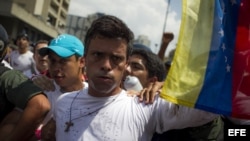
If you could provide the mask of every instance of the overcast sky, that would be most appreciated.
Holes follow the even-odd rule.
[[[116,16],[123,20],[134,33],[136,39],[140,35],[144,35],[148,36],[148,37],[151,42],[150,48],[156,53],[158,53],[159,47],[160,42],[164,27],[164,21],[166,13],[168,0],[71,0],[70,3],[69,14],[85,17],[89,15],[94,13],[99,12]],[[169,6],[169,12],[167,17],[165,31],[174,33],[175,37],[169,46],[167,52],[164,54],[167,55],[169,51],[175,47],[177,42],[181,17],[181,0],[171,0]]]

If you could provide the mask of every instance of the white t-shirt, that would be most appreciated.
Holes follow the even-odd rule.
[[[45,93],[50,103],[51,109],[47,114],[42,123],[42,125],[48,124],[46,123],[53,117],[53,113],[55,106],[57,100],[60,95],[74,93],[79,91],[67,92],[69,93],[62,93],[60,90],[60,88],[54,81],[55,91],[45,91]],[[88,86],[88,83],[84,82],[83,81],[84,87],[85,88],[89,87]]]
[[[54,109],[54,118],[56,122],[56,139],[60,141],[102,141],[150,141],[155,131],[159,133],[172,129],[177,129],[194,126],[199,126],[212,120],[219,115],[214,114],[191,108],[179,106],[157,97],[156,98],[153,104],[146,105],[139,102],[137,97],[130,97],[123,89],[118,95],[107,97],[93,97],[88,94],[88,87],[79,92],[81,93],[76,92],[59,96]],[[68,132],[65,132],[66,124],[69,120],[70,116],[73,123]]]
[[[19,70],[22,72],[27,71],[27,70],[32,72],[33,67],[35,66],[35,62],[33,58],[33,53],[30,51],[25,52],[27,53],[21,54],[20,54],[18,50],[15,50],[11,52],[10,57],[10,65],[14,68],[12,69]]]
[[[40,74],[40,72],[36,69],[38,68],[34,67],[33,72],[31,70],[27,70],[22,73],[29,78],[31,78],[36,75]]]

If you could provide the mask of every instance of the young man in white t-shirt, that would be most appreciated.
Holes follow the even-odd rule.
[[[29,38],[27,34],[25,33],[21,33],[23,34],[18,35],[16,43],[18,47],[18,49],[11,52],[10,57],[10,65],[14,68],[12,69],[18,70],[22,72],[26,71],[30,71],[31,74],[34,69],[35,64],[33,58],[33,54],[30,50],[29,42]]]
[[[38,52],[42,55],[40,57],[48,55],[49,69],[50,76],[53,80],[55,87],[54,91],[45,91],[46,94],[51,104],[51,111],[47,115],[45,119],[42,123],[42,126],[45,125],[42,129],[42,141],[47,139],[51,140],[53,138],[47,136],[49,126],[45,126],[53,116],[53,112],[57,99],[62,95],[73,95],[76,93],[78,93],[87,87],[87,83],[83,81],[83,75],[82,70],[85,65],[85,61],[83,56],[84,52],[84,47],[81,41],[76,37],[72,35],[66,34],[61,34],[56,38],[51,41],[48,47],[41,48]],[[65,103],[66,106],[70,103]]]
[[[129,55],[132,50],[132,46],[133,34],[127,26],[119,19],[116,17],[107,15],[95,20],[86,35],[85,42],[85,56],[86,72],[88,79],[88,87],[70,94],[64,94],[58,97],[54,111],[54,119],[56,123],[56,139],[61,141],[92,140],[90,141],[109,140],[125,141],[132,140],[150,141],[155,131],[160,133],[172,129],[179,128],[183,128],[191,126],[198,126],[214,119],[217,115],[203,111],[177,105],[166,101],[166,100],[156,97],[154,103],[149,106],[139,102],[137,97],[131,97],[127,95],[127,92],[120,87],[121,82],[126,68]],[[61,85],[65,83],[61,77],[57,78],[57,83]],[[60,64],[58,60],[53,58],[55,67]]]

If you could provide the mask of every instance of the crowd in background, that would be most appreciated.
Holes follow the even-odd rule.
[[[194,123],[195,127],[191,127],[174,124],[172,126],[171,119],[174,123],[179,121],[170,116],[177,116],[172,113],[167,117],[157,112],[149,111],[160,105],[165,105],[162,101],[158,100],[158,95],[161,91],[162,85],[168,74],[174,54],[174,49],[169,58],[165,59],[165,53],[169,44],[174,38],[173,33],[163,33],[161,48],[157,54],[153,53],[150,48],[144,45],[132,44],[133,48],[130,54],[121,49],[123,44],[129,44],[132,39],[123,23],[115,17],[109,16],[104,16],[102,20],[108,24],[112,25],[111,21],[121,22],[120,27],[123,34],[113,33],[114,35],[103,34],[102,30],[106,32],[112,32],[101,27],[103,23],[94,22],[86,37],[84,44],[76,37],[72,35],[64,34],[60,35],[51,41],[47,41],[42,39],[31,44],[29,35],[25,33],[18,35],[14,43],[8,44],[7,52],[2,61],[8,68],[19,71],[29,79],[38,85],[46,93],[50,103],[51,109],[59,110],[53,113],[47,112],[43,118],[36,126],[33,136],[26,137],[30,140],[55,140],[55,137],[65,140],[70,137],[73,141],[81,130],[81,122],[84,122],[84,127],[93,126],[84,121],[86,116],[95,116],[99,114],[98,111],[113,104],[118,99],[122,99],[120,95],[115,95],[120,92],[120,88],[127,90],[139,90],[132,87],[136,84],[140,84],[140,94],[144,92],[148,95],[139,95],[135,91],[131,97],[137,95],[141,98],[142,104],[153,105],[151,109],[140,106],[133,110],[143,111],[143,114],[150,114],[145,116],[135,114],[139,119],[131,119],[139,125],[147,125],[146,122],[150,122],[160,126],[152,127],[156,130],[144,131],[143,127],[132,126],[126,128],[140,128],[131,136],[146,140],[159,141],[175,141],[186,140],[190,141],[197,140],[214,140],[218,141],[223,140],[223,128],[224,124],[221,116],[202,121],[201,123],[197,124],[194,117]],[[96,107],[88,107],[94,103],[82,102],[87,106],[85,110],[79,109],[86,112],[79,117],[74,117],[72,105],[82,103],[77,99],[89,99],[97,102]],[[89,138],[101,138],[104,140],[111,140],[110,135],[107,130],[104,135],[99,134],[97,130],[99,124],[97,121],[97,127],[88,133]],[[113,76],[110,74],[95,74],[96,66],[92,65],[103,60],[107,60],[102,62],[104,65],[100,69],[104,72],[109,72],[116,64],[118,68],[113,70],[118,74]],[[174,106],[174,110],[189,114],[189,109],[182,109],[178,106],[170,104],[171,109],[161,109],[169,112]],[[64,124],[63,115],[64,106],[69,109],[69,121]],[[133,76],[139,79],[135,82],[130,81],[128,82],[119,83],[118,79],[126,80],[127,76]],[[110,94],[111,99],[105,99],[105,96],[100,96],[98,93],[112,92],[115,86],[114,94]],[[151,119],[143,119],[149,117],[153,119],[162,118],[169,118],[169,121],[151,121]],[[87,89],[91,91],[93,97],[81,95]],[[127,65],[121,63],[126,62],[120,52],[123,52],[128,59]],[[95,96],[106,100],[105,104],[93,98]],[[156,94],[151,94],[146,90],[156,88]],[[99,83],[95,80],[97,76],[102,78],[103,83]],[[179,117],[180,123],[187,124],[183,117]],[[111,86],[108,86],[111,80],[118,81]],[[110,54],[101,49],[102,44]],[[115,126],[107,124],[106,130]],[[117,131],[120,136],[121,129],[109,129]],[[72,121],[80,120],[79,124],[73,124]],[[65,72],[59,73],[58,66]],[[16,105],[15,110],[23,111]],[[124,98],[134,106],[132,102],[128,98]],[[115,134],[111,136],[116,140],[117,138]],[[113,50],[109,50],[106,46],[110,46]],[[55,103],[59,97],[61,102]],[[129,122],[122,118],[121,122]],[[115,40],[121,36],[122,40]],[[112,109],[118,113],[122,111]],[[68,132],[75,132],[68,136]],[[163,122],[164,126],[159,123],[154,122]],[[133,112],[126,108],[127,112]],[[14,117],[19,114],[13,113]],[[129,51],[129,46],[125,48]],[[63,80],[65,76],[69,78]],[[80,131],[75,131],[75,127]],[[104,119],[107,115],[103,114]],[[100,28],[94,26],[100,25]],[[205,112],[200,115],[206,115]],[[81,73],[78,72],[80,67]],[[167,132],[162,132],[166,129]],[[146,137],[153,137],[149,139]],[[112,121],[109,121],[112,125]]]

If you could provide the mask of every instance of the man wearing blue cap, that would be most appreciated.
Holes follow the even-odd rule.
[[[45,48],[41,49],[39,53],[42,55],[46,55],[50,52],[48,51],[52,51],[61,57],[64,58],[71,57],[69,56],[75,55],[79,57],[82,57],[84,52],[84,48],[82,43],[79,39],[72,35],[66,34],[61,34],[56,38],[51,41],[48,47],[49,48]]]
[[[55,83],[55,91],[52,92],[46,91],[47,96],[50,101],[52,109],[45,119],[43,123],[44,125],[51,119],[56,102],[58,97],[75,95],[75,94],[79,95],[87,87],[87,83],[82,81],[82,75],[83,75],[82,71],[85,64],[85,60],[83,56],[84,52],[84,47],[81,41],[76,37],[72,35],[66,34],[62,34],[56,38],[51,41],[48,47],[39,49],[39,53],[43,56],[48,55],[49,65],[49,72],[51,77]],[[42,140],[47,138],[46,133],[48,130],[46,125],[42,130]],[[70,100],[65,103],[65,107],[60,107],[66,109],[70,105],[74,103]]]

